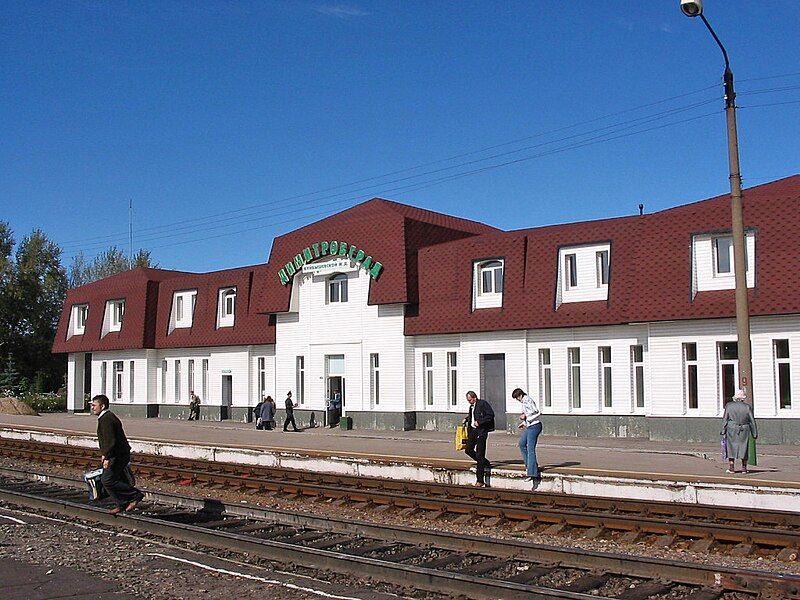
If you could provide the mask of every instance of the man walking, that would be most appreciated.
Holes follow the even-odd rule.
[[[116,506],[110,510],[111,515],[124,511],[133,511],[144,497],[143,493],[128,482],[126,472],[129,468],[130,458],[130,446],[125,435],[121,422],[115,414],[109,411],[109,398],[103,394],[92,397],[91,412],[98,416],[98,422],[97,433],[99,446],[102,454],[101,459],[103,470],[101,477],[101,483]]]
[[[190,421],[194,420],[199,422],[200,416],[200,398],[192,391],[190,392],[189,415],[188,420]]]
[[[284,432],[288,431],[288,427],[291,422],[294,432],[300,431],[297,427],[294,416],[293,410],[296,405],[292,399],[292,395],[291,391],[289,391],[286,398],[285,403],[286,416],[283,427]]]
[[[484,400],[478,398],[474,391],[469,391],[466,395],[470,408],[469,412],[464,421],[468,429],[468,434],[465,453],[476,461],[476,487],[486,487],[485,472],[492,464],[485,458],[488,433],[495,430],[495,415],[489,403]]]

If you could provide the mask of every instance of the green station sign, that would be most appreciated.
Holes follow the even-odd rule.
[[[314,243],[304,248],[297,254],[277,272],[282,285],[287,285],[296,272],[300,271],[304,265],[325,257],[337,257],[346,258],[356,263],[357,267],[366,271],[373,280],[377,279],[383,268],[382,263],[375,260],[363,250],[354,245],[347,242],[334,240]]]

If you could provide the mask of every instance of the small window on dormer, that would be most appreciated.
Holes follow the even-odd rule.
[[[110,331],[120,331],[123,322],[125,305],[124,300],[119,300],[111,302],[111,318]]]
[[[226,288],[219,291],[219,299],[218,322],[218,327],[230,327],[234,325],[235,313],[236,288]]]
[[[596,251],[597,282],[598,286],[607,285],[609,280],[609,250]]]
[[[729,276],[733,275],[734,269],[734,254],[733,241],[731,236],[715,237],[713,246],[715,261],[715,276]],[[744,246],[745,254],[745,263],[746,271],[749,271],[749,263],[748,259],[747,242]]]
[[[571,289],[577,287],[578,283],[577,270],[577,258],[576,254],[566,254],[564,267],[565,271],[565,275],[566,289]]]
[[[482,261],[476,262],[474,267],[473,290],[474,308],[478,309],[480,308],[497,307],[502,306],[502,297],[504,286],[504,261],[496,259]]]
[[[327,303],[344,303],[348,302],[348,278],[346,274],[340,274],[335,274],[328,278],[327,285]]]
[[[197,290],[185,290],[174,293],[168,334],[175,329],[192,327],[197,294]]]
[[[83,335],[85,331],[85,326],[88,315],[88,304],[82,304],[80,305],[73,305],[71,310],[68,330],[67,339],[77,335]]]

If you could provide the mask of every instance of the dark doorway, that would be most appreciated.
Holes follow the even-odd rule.
[[[480,397],[489,403],[495,414],[495,425],[497,430],[504,430],[506,426],[506,391],[505,368],[505,354],[485,354],[480,356],[480,378],[481,384]]]
[[[84,356],[84,370],[83,393],[83,398],[79,399],[78,406],[82,400],[83,410],[89,410],[89,398],[92,392],[92,354],[87,352]]]
[[[228,419],[231,405],[232,405],[232,375],[222,375],[222,396],[221,419]]]

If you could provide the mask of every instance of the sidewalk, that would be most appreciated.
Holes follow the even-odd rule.
[[[766,445],[758,447],[758,465],[747,475],[725,473],[727,463],[721,459],[719,445],[653,441],[628,438],[574,438],[546,436],[546,428],[537,447],[540,464],[548,475],[561,475],[712,482],[748,486],[800,486],[800,446]],[[350,431],[322,428],[306,430],[302,433],[255,430],[251,425],[238,422],[186,421],[126,418],[123,423],[129,439],[230,448],[234,447],[273,452],[308,454],[331,457],[445,466],[456,469],[467,469],[473,464],[463,453],[453,450],[453,434],[433,431]],[[58,413],[38,416],[0,415],[0,428],[29,429],[95,435],[97,422],[91,415]],[[517,471],[523,469],[515,435],[501,432],[490,433],[487,455],[497,467]]]

